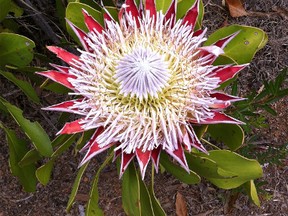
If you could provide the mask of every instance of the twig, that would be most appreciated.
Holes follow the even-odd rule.
[[[43,16],[43,14],[33,7],[32,2],[31,4],[30,0],[15,0],[15,2],[23,8],[27,13],[31,15],[33,14],[32,18],[36,24],[36,25],[40,27],[42,31],[44,31],[47,36],[53,43],[58,44],[60,43],[60,40],[56,35],[53,30],[50,26],[46,20],[45,16]]]

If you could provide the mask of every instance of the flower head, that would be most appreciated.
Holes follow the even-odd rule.
[[[192,125],[224,123],[240,124],[241,122],[223,114],[222,110],[241,98],[225,94],[216,90],[220,84],[234,77],[245,65],[229,65],[213,66],[212,64],[219,55],[224,53],[223,48],[234,38],[237,33],[228,36],[209,46],[201,46],[205,40],[205,30],[195,30],[199,9],[200,0],[195,0],[195,2],[182,19],[176,19],[176,13],[177,1],[173,0],[167,12],[157,11],[154,0],[146,0],[144,5],[140,2],[139,8],[133,0],[127,0],[118,13],[119,21],[115,21],[104,7],[104,26],[102,26],[83,9],[83,13],[89,32],[85,33],[69,21],[68,22],[82,43],[84,50],[80,50],[80,57],[72,54],[58,47],[51,46],[47,48],[55,53],[60,58],[69,64],[69,67],[51,65],[57,69],[39,73],[73,90],[71,94],[79,97],[75,100],[63,102],[45,109],[50,110],[69,112],[79,114],[82,118],[66,124],[59,134],[71,134],[96,129],[94,134],[84,148],[87,152],[81,164],[82,165],[96,155],[110,147],[114,147],[115,157],[122,154],[120,177],[136,154],[143,179],[147,165],[151,158],[157,170],[161,150],[174,157],[189,173],[189,168],[186,161],[184,151],[191,151],[192,146],[206,153],[206,151],[195,134]]]

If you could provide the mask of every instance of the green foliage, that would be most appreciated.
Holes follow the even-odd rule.
[[[246,100],[234,103],[235,109],[230,110],[234,117],[248,124],[243,126],[244,130],[248,133],[252,130],[253,127],[260,128],[266,126],[265,121],[266,119],[263,112],[259,111],[265,111],[273,115],[277,115],[276,111],[271,107],[271,104],[283,98],[288,95],[288,88],[284,88],[282,87],[287,76],[287,68],[284,68],[275,79],[268,82],[265,81],[262,89],[258,92],[253,92],[247,96],[246,95]],[[234,92],[232,93],[237,93],[237,82],[234,82],[233,86]]]
[[[163,167],[164,167],[166,171],[170,173],[175,177],[180,180],[184,183],[189,184],[196,184],[200,182],[200,178],[196,173],[192,171],[189,173],[185,170],[174,163],[171,162],[166,154],[162,154],[160,158],[160,162]]]
[[[128,215],[135,215],[144,216],[148,215],[155,216],[162,216],[166,215],[155,196],[153,187],[154,179],[154,173],[152,176],[151,182],[152,182],[151,186],[149,190],[144,181],[141,180],[137,171],[133,163],[131,163],[123,175],[122,180],[122,203],[124,211]]]
[[[235,38],[230,42],[227,45],[224,49],[225,53],[224,55],[230,58],[238,64],[244,64],[250,62],[254,56],[257,51],[264,47],[268,40],[266,33],[262,30],[258,28],[248,26],[233,25],[221,28],[210,35],[204,45],[210,45],[214,43],[220,39],[232,34],[236,32],[239,32]],[[221,55],[214,64],[218,65],[217,61],[224,63]],[[232,62],[227,62],[230,63]]]
[[[0,12],[0,21],[1,21],[5,18],[9,11],[11,6],[11,0],[0,0],[1,9]]]
[[[87,205],[86,214],[88,216],[99,215],[104,215],[103,212],[98,205],[99,196],[98,189],[98,184],[100,176],[101,171],[106,167],[109,162],[111,162],[111,161],[113,157],[113,152],[111,152],[109,156],[106,159],[101,165],[98,169],[93,181],[92,188],[90,191],[90,193],[89,200]]]
[[[227,189],[235,188],[249,181],[262,177],[262,169],[259,163],[255,160],[248,159],[240,155],[230,151],[224,150],[212,150],[214,151],[209,151],[209,155],[204,154],[199,152],[199,156],[209,159],[216,163],[217,167],[217,173],[223,178],[215,177],[206,177],[209,181],[215,185],[220,188]]]
[[[78,171],[77,175],[74,181],[74,183],[72,187],[71,193],[67,204],[66,211],[69,212],[73,204],[79,188],[81,181],[81,179],[86,169],[89,164],[89,162],[88,162],[82,166]]]
[[[223,142],[222,143],[229,147],[230,150],[235,151],[239,148],[240,148],[244,141],[244,133],[242,129],[239,125],[223,124],[216,124],[214,125],[209,125],[207,132],[210,134],[211,138],[218,142],[219,143]]]
[[[38,122],[31,122],[22,115],[23,111],[18,108],[15,106],[5,101],[4,99],[0,98],[0,103],[2,103],[7,109],[16,122],[25,133],[27,137],[31,140],[34,145],[35,148],[39,151],[41,155],[45,156],[49,156],[51,155],[53,151],[52,149],[51,142],[47,134]]]
[[[35,175],[35,171],[36,169],[35,164],[28,164],[30,165],[20,167],[18,163],[26,153],[28,150],[27,143],[24,139],[19,139],[14,131],[6,128],[0,123],[0,128],[1,128],[5,131],[8,144],[9,148],[9,163],[11,171],[13,175],[18,177],[19,180],[25,191],[30,192],[34,192],[36,189],[36,183],[37,183]]]
[[[0,74],[7,79],[12,82],[23,91],[24,94],[31,100],[36,103],[40,103],[40,100],[32,85],[29,82],[21,80],[15,77],[12,73],[8,72],[7,72],[0,70]]]
[[[33,57],[33,49],[35,46],[34,42],[26,37],[19,35],[11,33],[0,33],[0,57],[1,61],[0,63],[0,67],[2,67],[8,64],[20,67],[24,66],[28,64],[32,61]]]

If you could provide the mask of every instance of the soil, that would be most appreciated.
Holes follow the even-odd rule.
[[[234,190],[227,191],[218,189],[204,180],[199,185],[187,185],[180,182],[170,175],[166,173],[156,175],[155,184],[155,193],[168,215],[176,215],[175,205],[176,193],[182,194],[187,205],[188,214],[201,216],[216,215],[288,215],[288,158],[286,153],[286,157],[279,164],[263,163],[264,177],[256,182],[266,183],[260,187],[259,194],[261,202],[261,207],[254,206],[247,196]],[[64,215],[84,215],[85,204],[88,200],[90,185],[99,165],[99,161],[105,157],[105,153],[97,159],[93,159],[84,175],[75,203],[69,213],[65,211],[72,185],[78,171],[77,167],[83,155],[74,156],[74,152],[71,148],[57,160],[57,164],[54,169],[52,179],[46,187],[38,184],[36,193],[27,193],[23,191],[17,179],[11,175],[8,162],[8,146],[5,140],[5,133],[0,129],[0,137],[2,141],[0,145],[0,216],[27,215],[35,216]],[[280,70],[288,66],[288,2],[284,0],[269,0],[265,1],[257,0],[244,0],[244,6],[250,15],[232,19],[226,7],[222,6],[222,0],[204,0],[205,14],[203,26],[207,27],[209,34],[222,26],[234,24],[240,24],[253,26],[261,28],[268,34],[269,40],[267,45],[257,54],[248,68],[239,76],[240,82],[241,95],[253,90],[260,90],[264,80],[270,80],[276,77]],[[40,108],[63,100],[63,96],[45,93],[42,105],[37,106],[29,102],[19,89],[0,76],[0,88],[1,94],[5,99],[23,109],[26,118],[39,121],[54,139],[55,133],[64,125],[57,120],[60,115],[43,112]],[[288,125],[288,101],[287,97],[272,105],[279,115],[275,117],[267,114],[267,121],[268,127],[253,131],[260,137],[255,144],[260,149],[266,149],[269,145],[278,149],[288,144],[288,135],[287,131]],[[100,204],[106,215],[125,215],[121,205],[121,184],[114,163],[105,169],[100,179],[99,188]],[[29,23],[37,33],[33,36],[25,31],[38,45],[37,50],[44,53],[43,48],[47,43],[52,44],[54,39],[50,38],[42,32],[32,19],[28,16],[19,23]],[[54,1],[31,1],[48,19],[50,24],[57,22],[49,10],[53,10]],[[7,126],[21,134],[9,116],[2,115],[0,119]],[[59,30],[55,30],[58,35],[62,34]],[[257,157],[257,152],[252,156]],[[288,87],[287,81],[284,87]]]

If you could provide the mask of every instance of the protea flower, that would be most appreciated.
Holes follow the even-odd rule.
[[[221,112],[233,102],[242,99],[216,90],[220,84],[234,77],[245,65],[229,65],[213,66],[212,64],[219,55],[224,53],[223,49],[238,33],[223,38],[210,46],[201,46],[206,39],[205,34],[206,30],[195,30],[199,9],[200,0],[196,0],[182,19],[176,19],[177,0],[173,0],[167,12],[157,11],[154,0],[146,0],[144,5],[140,0],[139,8],[133,0],[126,0],[119,12],[117,22],[104,7],[104,27],[83,10],[83,14],[89,33],[84,32],[69,21],[68,22],[82,43],[84,50],[79,50],[80,57],[54,46],[47,47],[70,66],[66,67],[51,64],[56,69],[38,73],[71,89],[77,99],[50,106],[45,110],[61,111],[79,114],[82,118],[66,124],[58,134],[73,134],[89,130],[96,129],[94,134],[84,148],[87,152],[80,166],[99,153],[110,148],[114,148],[115,158],[121,154],[121,162],[120,177],[136,155],[143,179],[147,165],[151,158],[157,170],[161,151],[167,153],[177,160],[181,166],[189,172],[189,168],[186,161],[184,151],[190,152],[193,147],[207,153],[193,130],[193,125],[226,123],[235,124],[241,124],[241,122]]]

